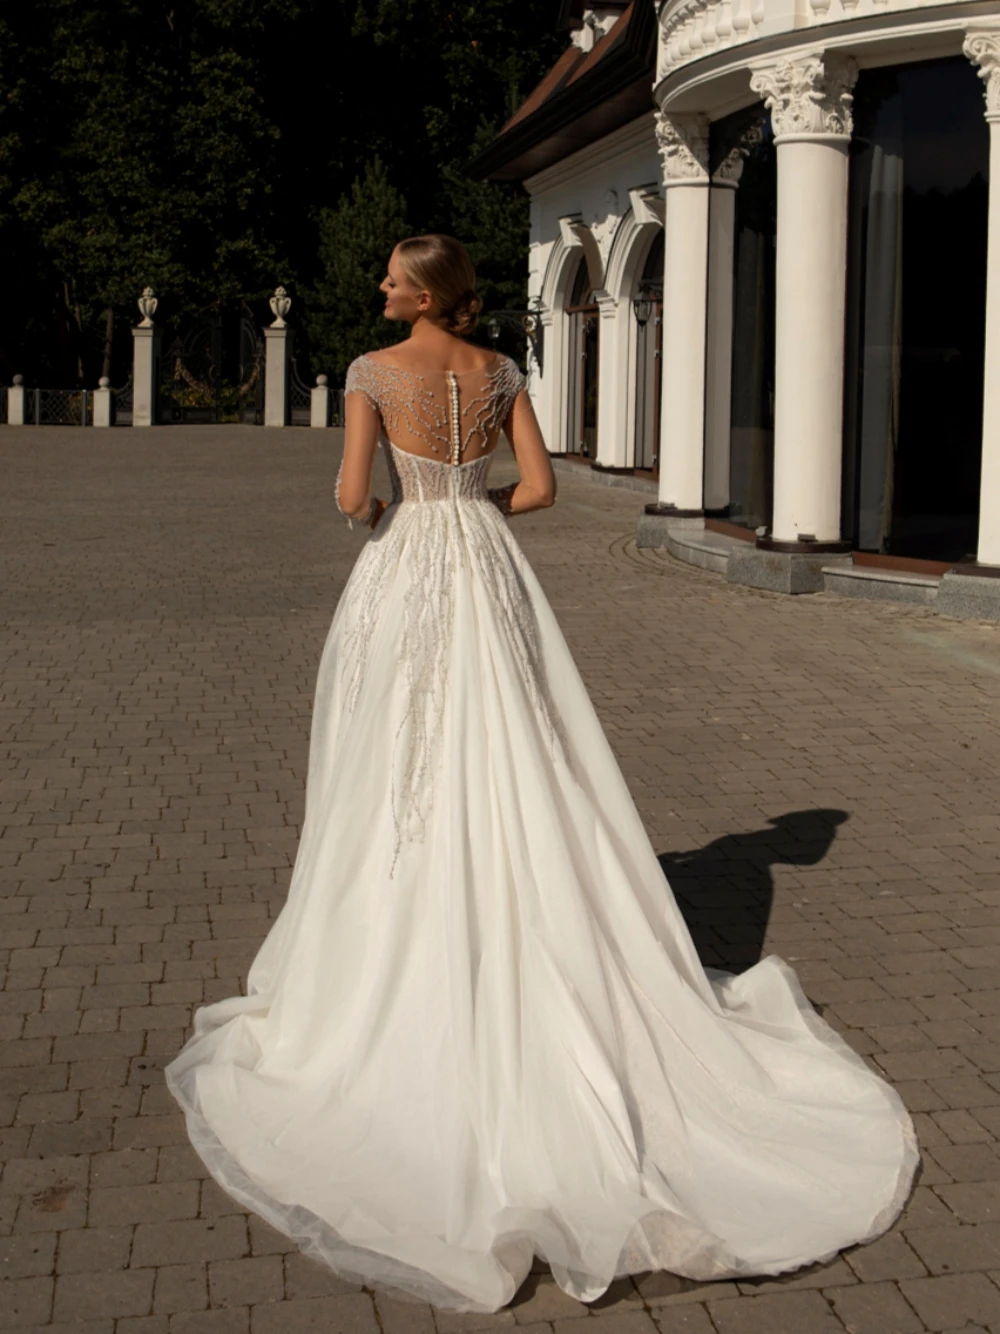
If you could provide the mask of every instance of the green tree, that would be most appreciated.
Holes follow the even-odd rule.
[[[319,257],[323,272],[314,292],[307,298],[315,313],[308,322],[313,364],[328,366],[339,379],[352,359],[366,351],[398,341],[399,331],[380,314],[384,301],[378,289],[386,273],[386,264],[394,244],[408,233],[405,201],[390,181],[381,158],[375,157],[336,207],[322,210],[319,219]]]

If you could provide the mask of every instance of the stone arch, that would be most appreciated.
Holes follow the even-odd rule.
[[[566,299],[581,263],[589,263],[588,255],[579,236],[562,225],[564,220],[560,220],[560,230],[550,252],[541,287],[542,319],[545,330],[545,360],[537,409],[547,446],[552,453],[560,453],[564,451],[568,427],[568,317],[565,312]]]
[[[607,442],[603,457],[608,466],[626,467],[634,457],[638,368],[638,329],[632,310],[632,301],[650,249],[663,224],[663,201],[654,195],[654,186],[629,191],[631,202],[616,231],[606,267],[605,288],[614,309],[614,319],[608,323],[608,346],[603,354],[606,376],[602,405],[604,411],[603,438]]]

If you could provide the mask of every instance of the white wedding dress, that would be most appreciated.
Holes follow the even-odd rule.
[[[900,1099],[810,1007],[790,966],[772,955],[738,976],[704,970],[548,600],[486,484],[493,448],[522,379],[505,357],[484,373],[417,377],[367,357],[353,364],[347,386],[379,411],[394,500],[362,549],[336,608],[318,669],[302,832],[287,901],[249,971],[248,993],[199,1009],[191,1038],[165,1072],[198,1152],[221,1187],[345,1278],[457,1311],[492,1312],[509,1303],[539,1255],[567,1294],[595,1300],[617,1276],[662,1268],[700,1281],[786,1272],[881,1234],[902,1210],[918,1159],[912,1124]]]

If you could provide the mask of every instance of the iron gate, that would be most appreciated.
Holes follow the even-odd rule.
[[[159,421],[164,424],[242,422],[262,425],[264,404],[265,354],[264,341],[250,307],[243,301],[237,311],[228,311],[218,304],[189,331],[177,333],[170,337],[158,367],[157,408]]]

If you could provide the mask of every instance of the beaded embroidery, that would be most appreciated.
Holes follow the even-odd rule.
[[[537,623],[523,577],[524,555],[486,487],[497,436],[524,381],[514,362],[505,357],[479,377],[442,372],[447,391],[439,396],[425,386],[424,378],[362,356],[349,368],[346,392],[361,392],[379,413],[383,429],[380,439],[392,484],[392,501],[372,538],[365,545],[344,595],[349,598],[343,639],[346,675],[345,708],[352,712],[362,689],[387,581],[406,577],[400,649],[407,701],[393,741],[392,811],[396,838],[389,875],[393,874],[404,843],[422,838],[433,802],[448,683],[446,669],[454,638],[455,580],[460,567],[483,581],[551,748],[566,753],[567,743],[542,662]],[[436,459],[399,446],[390,436],[414,437],[437,453],[439,444],[448,449],[447,459]],[[483,452],[475,459],[460,460],[474,439]]]

